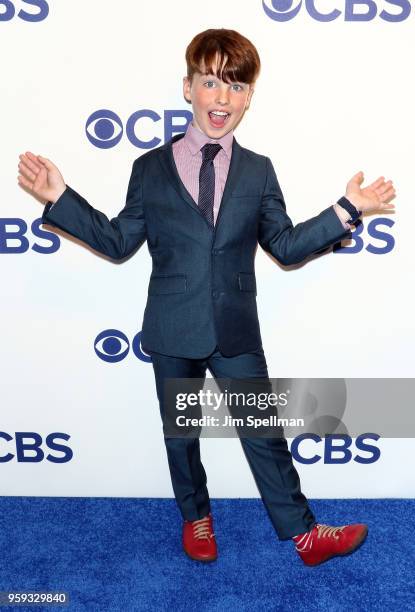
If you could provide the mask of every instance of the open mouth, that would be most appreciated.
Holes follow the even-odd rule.
[[[223,111],[218,111],[214,110],[216,111],[211,111],[208,113],[211,125],[213,125],[213,127],[219,128],[223,127],[225,123],[230,115],[231,114]]]

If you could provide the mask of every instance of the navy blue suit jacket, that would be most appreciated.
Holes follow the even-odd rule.
[[[257,313],[254,259],[258,243],[284,265],[294,264],[344,238],[348,234],[331,205],[318,215],[294,226],[286,211],[285,202],[270,159],[240,146],[234,138],[230,167],[216,224],[212,229],[179,178],[173,156],[172,143],[184,135],[180,134],[165,144],[142,155],[134,161],[128,188],[125,207],[112,219],[93,207],[69,186],[51,209],[48,203],[43,214],[43,222],[60,228],[83,241],[99,252],[117,260],[132,254],[146,239],[153,264],[142,328],[142,349],[179,357],[204,358],[217,347],[227,357],[257,349],[262,343]]]

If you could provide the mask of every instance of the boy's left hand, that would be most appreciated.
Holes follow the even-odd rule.
[[[360,171],[351,178],[347,184],[345,197],[360,211],[385,210],[394,211],[394,204],[389,203],[395,198],[396,193],[391,180],[385,181],[384,177],[380,177],[371,184],[364,188],[361,188],[364,178],[364,174]]]

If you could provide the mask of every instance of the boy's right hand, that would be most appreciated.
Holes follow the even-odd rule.
[[[28,151],[24,154],[19,155],[20,162],[18,165],[19,170],[18,183],[44,204],[48,202],[56,202],[66,189],[66,184],[59,170],[50,160],[39,155],[37,156]]]

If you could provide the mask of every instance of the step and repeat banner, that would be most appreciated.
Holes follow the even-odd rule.
[[[345,426],[343,408],[330,440],[316,434],[288,440],[308,497],[412,497],[415,493],[410,425],[388,429],[384,422],[399,423],[401,407],[414,405],[409,385],[398,389],[414,376],[413,195],[414,88],[411,70],[415,51],[413,2],[405,0],[256,0],[148,2],[101,0],[0,0],[1,99],[2,129],[0,179],[1,341],[0,493],[4,495],[115,496],[172,496],[152,366],[139,341],[152,262],[146,244],[127,261],[111,261],[57,228],[41,223],[43,206],[17,185],[19,154],[29,150],[53,160],[69,185],[111,219],[123,208],[133,160],[185,130],[193,114],[182,93],[186,45],[202,29],[223,27],[238,30],[256,45],[263,64],[250,107],[234,135],[241,145],[271,158],[294,224],[315,215],[344,195],[347,181],[361,169],[367,185],[381,175],[393,180],[397,191],[396,212],[366,215],[350,239],[302,265],[284,268],[258,248],[256,259],[257,299],[263,343],[270,376],[274,379],[301,379],[305,405],[317,414],[324,402],[311,388],[316,380],[333,379],[343,391],[355,379],[368,379],[377,393],[368,392],[358,409],[371,409],[352,431]],[[237,438],[208,437],[200,441],[211,497],[249,497],[259,495]],[[382,432],[376,416],[377,401],[382,404]]]

